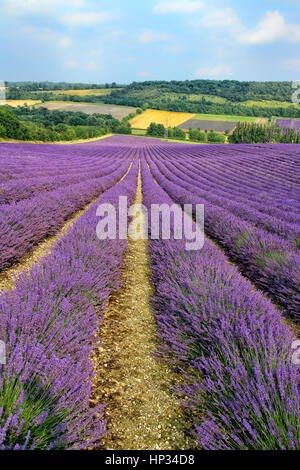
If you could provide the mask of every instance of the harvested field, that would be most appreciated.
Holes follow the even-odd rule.
[[[108,88],[103,88],[99,89],[89,89],[69,90],[62,90],[56,91],[53,93],[58,94],[71,95],[82,96],[86,96],[99,95],[103,96],[108,95],[113,91],[111,90],[119,90],[119,88],[112,88],[114,89]]]
[[[14,107],[20,106],[24,106],[26,104],[29,106],[31,106],[42,103],[41,102],[41,100],[34,100],[29,99],[25,100],[0,100],[0,105],[6,105]]]
[[[130,120],[132,127],[139,129],[146,129],[153,121],[157,124],[163,124],[166,128],[166,126],[173,127],[177,126],[188,119],[194,117],[194,114],[188,113],[183,113],[171,112],[167,111],[153,110],[150,109]]]
[[[229,132],[233,131],[237,124],[237,122],[233,121],[220,121],[206,120],[194,119],[190,119],[185,122],[177,126],[178,127],[184,129],[196,129],[212,131],[221,132],[229,131]]]
[[[135,112],[136,108],[127,107],[102,104],[81,103],[61,102],[47,102],[40,105],[38,105],[44,107],[50,110],[54,110],[76,112],[82,112],[88,114],[111,114],[114,118],[118,119],[122,119],[132,112]]]

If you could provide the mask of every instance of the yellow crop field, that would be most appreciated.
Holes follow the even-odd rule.
[[[59,90],[55,91],[56,94],[75,95],[81,96],[94,95],[108,95],[111,93],[112,89],[108,88],[103,88],[105,89],[90,89],[70,90]]]
[[[33,105],[41,103],[41,100],[34,100],[28,99],[26,100],[0,100],[0,105],[8,105],[12,107],[23,106],[26,104],[29,106],[33,106]]]
[[[181,124],[189,119],[193,118],[196,114],[174,112],[155,110],[148,109],[141,114],[136,116],[130,120],[130,123],[133,128],[142,129],[146,129],[153,121],[157,124],[163,124],[164,126],[173,127],[177,126]]]

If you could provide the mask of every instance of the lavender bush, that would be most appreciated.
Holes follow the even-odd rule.
[[[94,346],[93,341],[99,321],[110,293],[119,287],[119,272],[126,241],[100,241],[96,236],[96,209],[99,203],[117,203],[120,195],[127,195],[130,203],[134,200],[137,179],[138,163],[136,160],[129,173],[123,181],[104,193],[75,224],[67,233],[41,265],[31,270],[30,277],[24,275],[11,293],[0,297],[0,336],[6,345],[7,365],[0,365],[0,449],[38,449],[83,448],[99,442],[106,431],[101,407],[91,408],[88,403],[91,393],[92,366],[90,356]],[[116,181],[112,175],[111,186]]]
[[[166,240],[151,240],[150,245],[151,266],[156,293],[153,299],[161,342],[160,355],[182,370],[187,383],[180,390],[186,398],[184,405],[193,408],[195,420],[194,430],[199,446],[204,449],[300,449],[299,422],[299,371],[291,360],[291,345],[294,337],[278,310],[241,276],[235,267],[227,262],[225,255],[207,238],[202,251],[186,252],[183,240]],[[144,204],[172,204],[172,200],[153,180],[143,162],[143,190]]]
[[[146,157],[155,178],[171,197],[176,202],[180,204],[189,203],[204,203],[205,209],[205,231],[223,247],[229,255],[231,259],[237,262],[243,274],[253,281],[257,286],[265,291],[271,298],[285,309],[288,315],[299,321],[300,303],[300,295],[299,291],[300,281],[300,255],[296,245],[291,244],[291,239],[285,240],[284,235],[291,234],[291,224],[289,224],[288,229],[280,236],[259,228],[236,215],[225,208],[226,203],[221,207],[198,195],[197,183],[193,186],[185,182],[185,171],[182,159],[181,175],[170,172],[161,160],[154,159],[154,152],[146,151]],[[299,232],[299,227],[294,223],[295,229]]]
[[[54,235],[73,214],[110,187],[114,185],[125,173],[130,163],[130,159],[126,159],[117,165],[112,163],[110,167],[111,170],[109,175],[94,178],[75,184],[69,184],[53,191],[42,193],[37,196],[15,203],[0,205],[0,271],[12,265],[46,237]],[[109,169],[105,169],[106,174]]]

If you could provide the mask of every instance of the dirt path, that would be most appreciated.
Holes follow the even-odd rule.
[[[149,265],[148,242],[142,239],[135,241],[128,239],[128,248],[125,254],[121,276],[122,288],[111,296],[105,314],[105,318],[100,330],[100,335],[103,346],[96,349],[94,360],[96,373],[94,382],[95,388],[93,403],[106,403],[105,413],[111,433],[104,439],[104,449],[122,450],[169,449],[189,449],[194,447],[194,442],[187,432],[191,424],[186,416],[183,408],[170,391],[174,380],[178,380],[175,374],[171,374],[167,365],[156,360],[153,355],[157,341],[155,320],[150,305],[150,300],[153,292],[149,279]],[[139,176],[135,203],[142,203],[141,180]]]

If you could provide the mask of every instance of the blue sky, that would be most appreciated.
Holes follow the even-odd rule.
[[[0,79],[12,81],[24,80],[86,82],[102,83],[115,81],[119,83],[148,80],[179,80],[203,78],[249,80],[300,80],[300,6],[298,0],[277,1],[259,0],[246,1],[228,0],[203,1],[191,0],[99,0],[0,0]]]

